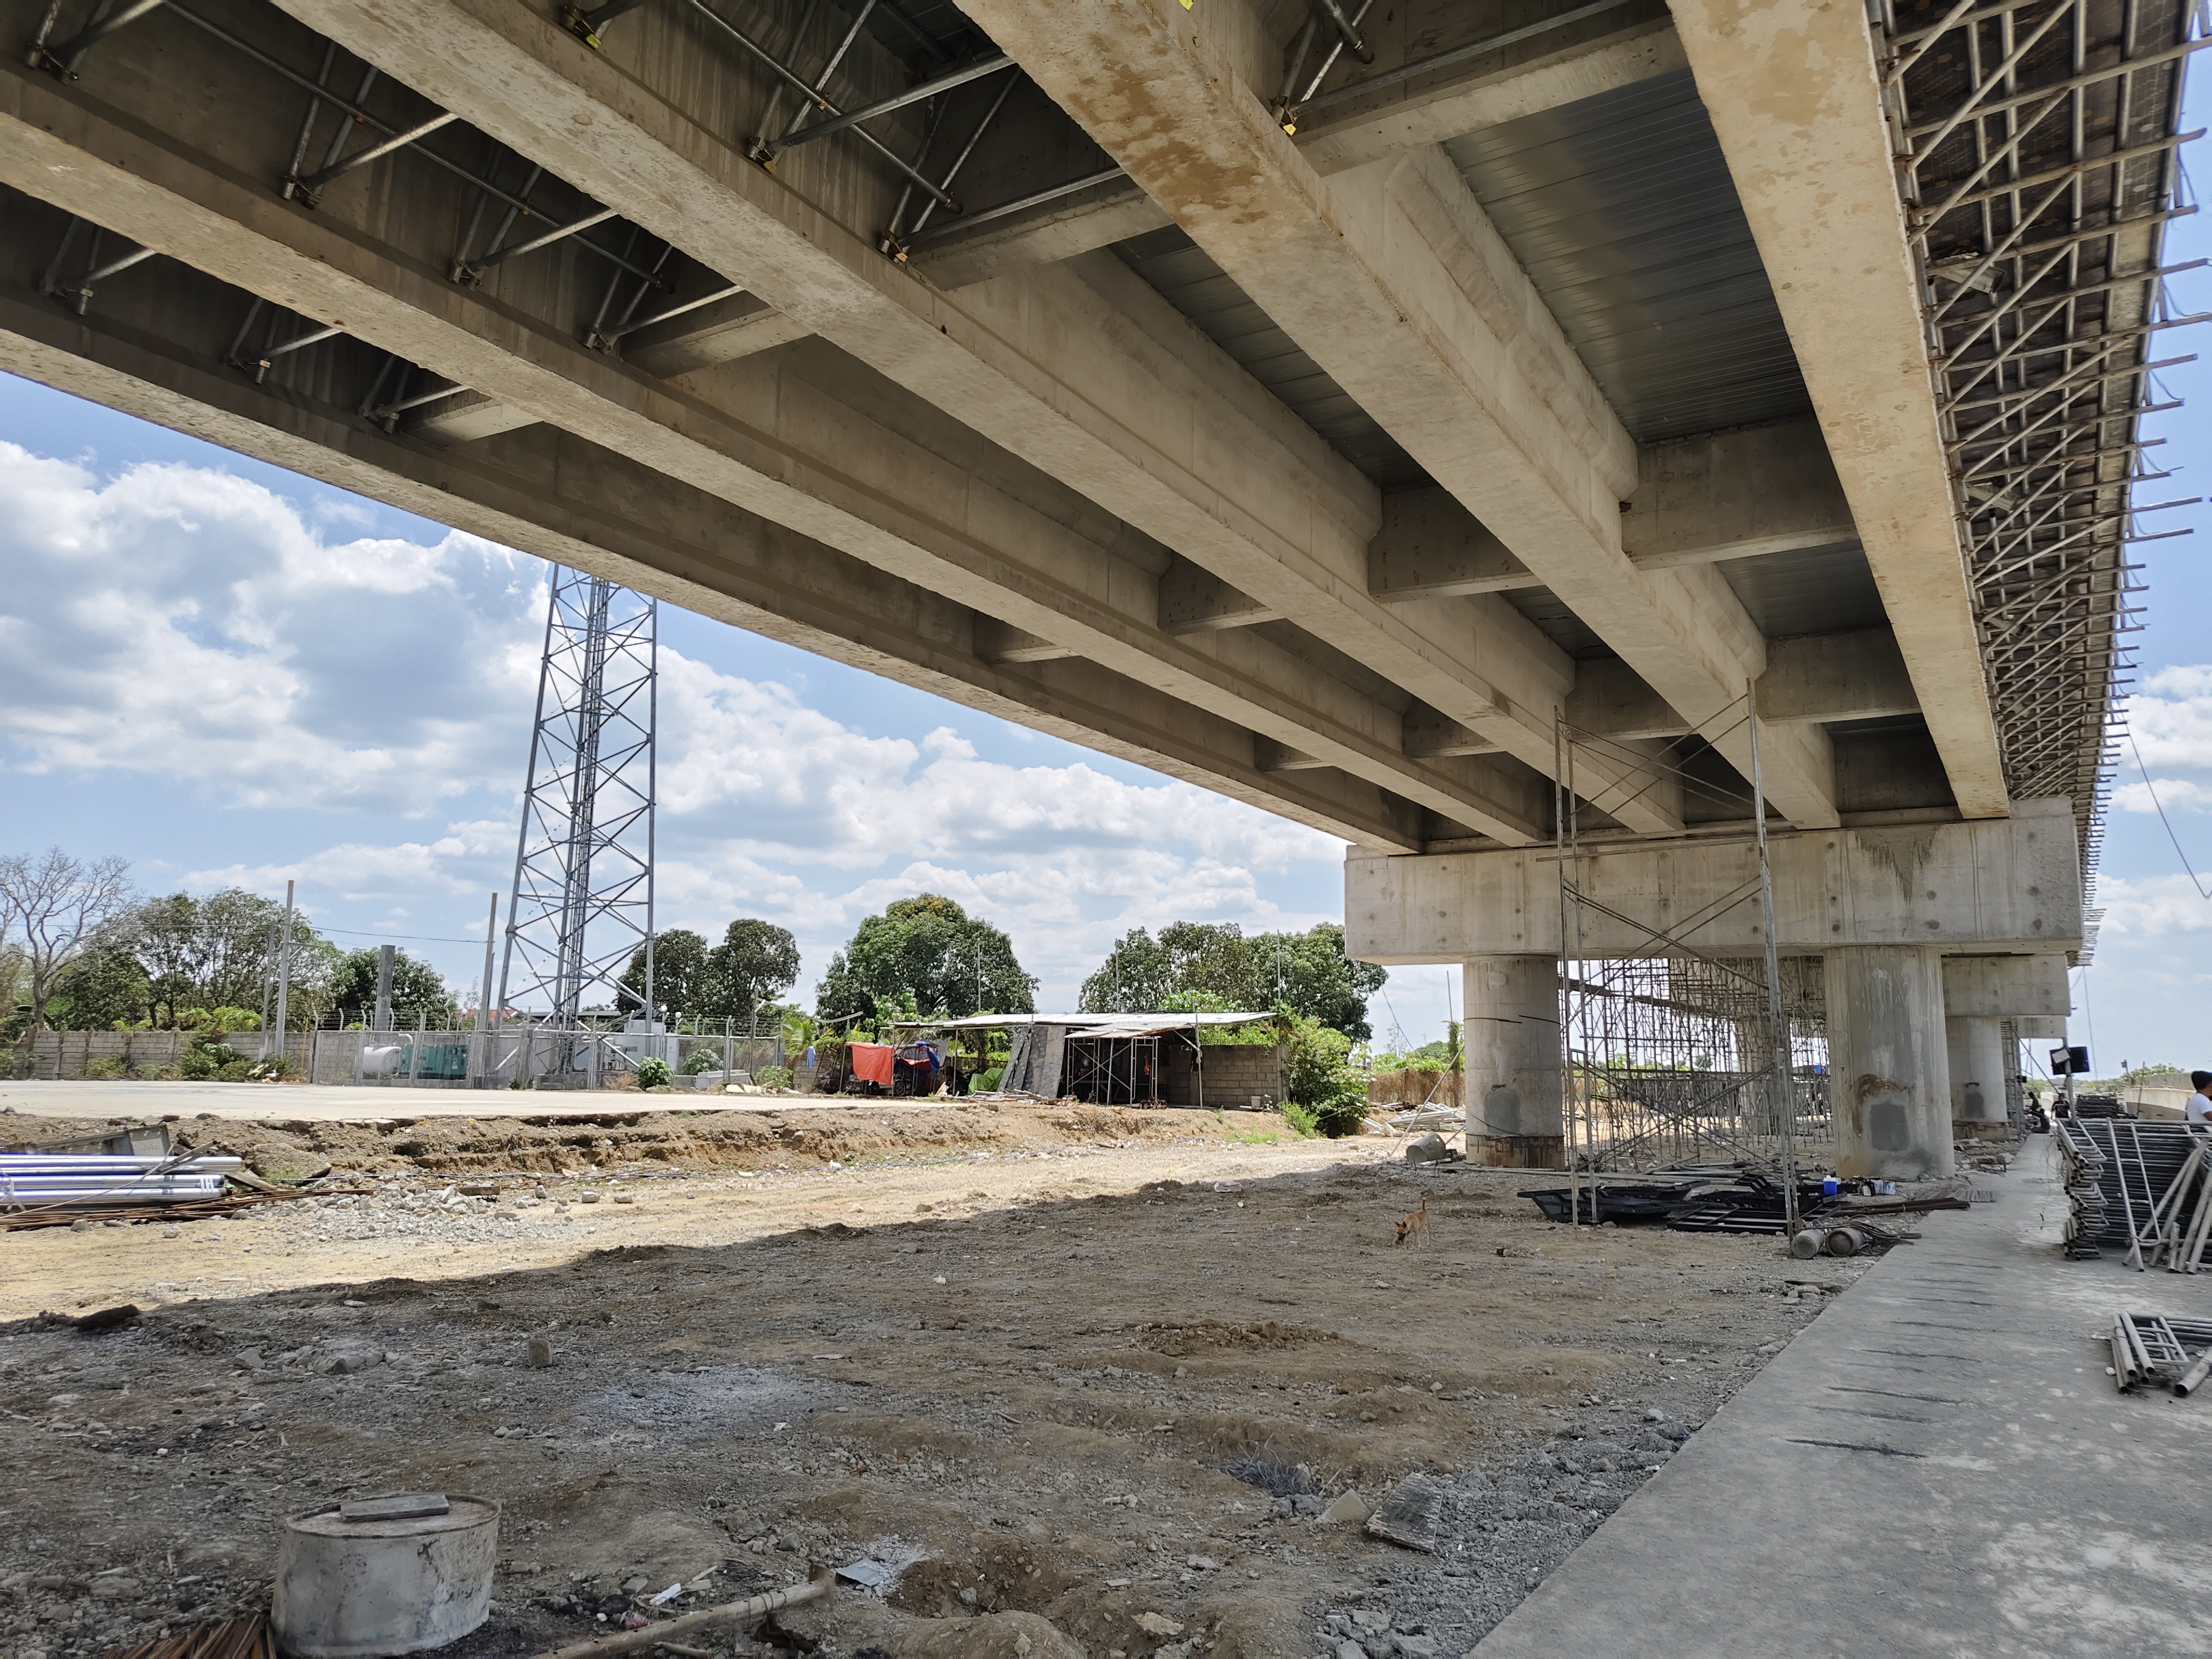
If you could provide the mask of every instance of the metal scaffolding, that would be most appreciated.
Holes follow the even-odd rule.
[[[2203,46],[2199,0],[1881,0],[1875,14],[1884,101],[1923,313],[1929,355],[2007,785],[2013,798],[2071,797],[2086,872],[2094,878],[2128,671],[2138,571],[2127,550],[2162,536],[2142,529],[2143,515],[2195,503],[2196,498],[2139,502],[2134,487],[2169,475],[2146,468],[2139,417],[2178,406],[2158,389],[2156,372],[2190,359],[2154,356],[2153,335],[2211,315],[2181,316],[2169,301],[2163,278],[2206,262],[2161,266],[2162,226],[2196,210],[2179,200],[2181,86],[2186,57]]]
[[[604,580],[556,566],[552,574],[541,678],[495,1014],[514,1006],[565,1030],[577,1027],[587,992],[604,986],[611,1002],[616,981],[638,947],[646,950],[645,1005],[652,1007],[657,677],[657,604]]]
[[[1610,775],[1629,754],[1626,747],[1559,720],[1554,856],[1559,871],[1561,1057],[1567,1160],[1572,1184],[1584,1174],[1714,1162],[1746,1163],[1771,1171],[1794,1205],[1796,1162],[1807,1146],[1830,1140],[1822,961],[1778,956],[1756,720],[1748,691],[1719,740],[1747,727],[1753,766],[1748,793],[1678,754],[1655,767],[1658,776],[1722,809],[1736,838],[1756,847],[1753,875],[1687,915],[1663,910],[1656,896],[1649,915],[1628,915],[1594,893],[1589,866],[1609,854],[1607,842],[1585,842],[1575,779],[1592,768]],[[1631,957],[1587,955],[1584,933],[1600,925],[1641,930],[1647,949]],[[1741,911],[1757,905],[1765,954],[1748,957],[1708,943],[1724,918],[1741,938]]]

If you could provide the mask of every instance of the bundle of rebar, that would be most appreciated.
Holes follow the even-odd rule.
[[[2212,1125],[2120,1118],[2063,1118],[2053,1123],[2071,1210],[2066,1231],[2068,1255],[2077,1259],[2098,1255],[2101,1247],[2124,1250],[2131,1265],[2144,1268],[2163,1263],[2174,1271],[2199,1272],[2212,1224]]]
[[[266,1613],[254,1612],[191,1626],[176,1633],[161,1635],[131,1646],[108,1649],[101,1659],[276,1659],[276,1649]]]

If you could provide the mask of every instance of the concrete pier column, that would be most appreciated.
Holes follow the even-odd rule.
[[[2007,1080],[2017,1066],[2015,1054],[2005,1041],[2002,1018],[1978,1017],[1953,1017],[1947,1020],[1948,1066],[1954,1139],[1990,1139],[2005,1137],[2009,1132],[2007,1111]]]
[[[1934,951],[1913,946],[1869,945],[1830,949],[1824,953],[1829,1046],[1829,1085],[1838,1170],[1843,1176],[1908,1179],[1948,1176],[1954,1170],[1951,1088],[1941,959]]]
[[[1470,1160],[1493,1167],[1553,1169],[1565,1168],[1558,958],[1548,955],[1507,955],[1470,957],[1462,965],[1466,1014],[1464,1030],[1467,1132]]]

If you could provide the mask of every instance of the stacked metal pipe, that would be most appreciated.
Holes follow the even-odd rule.
[[[2142,1382],[2164,1383],[2185,1397],[2195,1392],[2212,1372],[2212,1322],[2193,1321],[2173,1316],[2124,1310],[2116,1314],[2110,1338],[2116,1387],[2124,1394]]]
[[[244,1168],[240,1158],[210,1154],[152,1155],[0,1153],[0,1212],[96,1201],[103,1206],[126,1204],[168,1204],[222,1195],[228,1178]]]

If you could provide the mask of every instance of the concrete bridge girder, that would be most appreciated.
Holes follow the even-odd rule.
[[[234,174],[198,165],[180,144],[149,143],[46,79],[12,67],[0,83],[13,143],[0,148],[0,177],[36,196],[62,196],[77,211],[307,316],[343,323],[353,333],[830,545],[1152,684],[1189,702],[1323,757],[1454,821],[1516,842],[1540,836],[1549,792],[1479,759],[1411,763],[1398,744],[1397,711],[1372,703],[1255,635],[1175,641],[1157,629],[1157,572],[1165,561],[1062,486],[943,422],[886,422],[884,408],[858,409],[787,356],[729,363],[661,383],[590,351],[490,295],[454,287],[408,252],[384,248],[335,217],[335,203],[314,216],[273,202]]]
[[[704,614],[1205,787],[1362,844],[1417,846],[1423,836],[1418,811],[1402,799],[1334,769],[1290,779],[1266,775],[1253,763],[1251,732],[1085,660],[1009,667],[988,664],[971,647],[971,629],[990,620],[941,595],[883,575],[847,556],[551,426],[540,425],[456,454],[364,427],[345,407],[319,406],[287,388],[257,386],[219,362],[219,343],[190,352],[168,344],[173,331],[74,319],[24,287],[0,295],[0,368],[433,519],[656,594]]]
[[[1412,151],[1324,179],[1269,116],[1256,94],[1273,48],[1255,15],[1235,0],[1182,17],[1137,0],[1103,0],[1071,27],[1066,9],[1027,0],[977,0],[970,14],[1109,150],[1246,293],[1478,519],[1741,769],[1748,771],[1747,732],[1726,711],[1763,667],[1764,641],[1732,591],[1708,569],[1638,570],[1620,550],[1618,503],[1638,483],[1636,448],[1513,257],[1440,149]],[[1799,824],[1835,823],[1830,755],[1821,732],[1802,727],[1762,734],[1770,798]]]
[[[1489,753],[1508,755],[1540,773],[1548,769],[1553,740],[1546,705],[1557,706],[1574,668],[1512,608],[1482,596],[1359,608],[1352,586],[1367,558],[1356,532],[1339,544],[1335,569],[1285,606],[1316,635],[1324,632],[1358,661],[1385,665],[1413,696],[1486,744]],[[1146,372],[1134,378],[1146,386],[1166,385],[1194,356],[1219,354],[1115,260],[1104,259],[1033,277],[1019,293],[994,301],[1009,335],[1035,331],[1048,314],[1060,336],[1116,333]],[[1261,432],[1269,441],[1232,444],[1236,469],[1249,474],[1254,453],[1280,453],[1264,495],[1279,499],[1292,483],[1335,476],[1348,514],[1372,490],[1233,365],[1222,361],[1196,385],[1172,386],[1185,422],[1197,406],[1209,417],[1192,423],[1197,430]],[[1582,772],[1587,798],[1644,831],[1679,830],[1678,789],[1655,769],[1641,769],[1631,748],[1615,748],[1619,779],[1592,783],[1589,762]],[[1426,789],[1417,775],[1406,792],[1443,817],[1509,842],[1525,837],[1542,811],[1538,791],[1534,815],[1515,808],[1513,788],[1468,791],[1450,778]],[[701,349],[694,334],[655,348],[671,369],[697,362],[674,383],[696,395],[716,390],[737,351],[787,337],[798,326],[788,315],[753,306],[750,343]],[[489,433],[510,424],[483,399],[458,404],[434,425],[448,436]],[[1061,629],[1025,623],[1017,602],[1003,619],[1023,637],[1044,642],[1028,654],[1082,650]],[[1274,731],[1267,739],[1341,765],[1343,750]],[[1154,429],[1169,418],[1161,406],[1132,411]],[[1378,760],[1370,754],[1352,762],[1353,771],[1372,779]],[[1407,785],[1401,761],[1387,761],[1393,788]],[[725,325],[714,331],[724,341],[749,331]],[[1215,653],[1265,648],[1216,642]],[[798,514],[798,527],[819,535],[821,526]],[[1479,676],[1464,665],[1472,655],[1484,664]],[[1482,527],[1461,514],[1470,534]]]
[[[623,191],[629,213],[950,414],[1066,481],[1244,592],[1264,587],[1285,617],[1310,629],[1322,629],[1440,711],[1498,739],[1502,750],[1547,772],[1552,736],[1543,700],[1468,661],[1455,617],[1437,625],[1365,599],[1360,577],[1371,518],[1346,536],[1342,514],[1308,514],[1290,530],[1280,524],[1281,504],[1310,501],[1316,469],[1302,459],[1285,488],[1229,488],[1243,467],[1200,481],[1162,436],[1193,430],[1188,396],[1157,397],[1158,379],[1065,350],[1074,333],[1060,327],[1042,348],[1032,331],[1008,327],[1004,303],[907,286],[862,240],[807,212],[676,110],[511,0],[467,0],[402,26],[345,0],[294,0],[289,9],[591,188]],[[1456,176],[1417,156],[1413,175],[1390,179],[1385,195],[1425,222],[1410,231],[1476,234],[1457,262],[1481,267],[1518,292],[1502,295],[1516,337],[1501,361],[1517,386],[1500,411],[1564,423],[1561,440],[1541,439],[1547,465],[1583,475],[1573,516],[1593,515],[1601,548],[1615,534],[1618,499],[1635,484],[1636,453],[1494,233],[1483,244],[1479,214]],[[1578,597],[1561,586],[1572,571],[1543,572],[1571,604],[1629,605],[1618,626],[1600,627],[1675,703],[1705,708],[1724,752],[1743,746],[1713,709],[1738,695],[1761,649],[1733,593],[1707,572],[1680,573],[1654,595],[1595,579]],[[1766,755],[1773,798],[1802,823],[1833,817],[1826,742],[1817,730],[1774,732]],[[1592,798],[1649,834],[1676,827],[1646,775]],[[1279,408],[1259,437],[1308,444],[1313,434]],[[471,76],[462,64],[498,64],[501,73]],[[1040,301],[1024,294],[1016,313],[1024,319]]]
[[[611,33],[605,58],[514,0],[470,0],[404,21],[340,0],[294,0],[285,9],[586,189],[623,199],[626,214],[949,416],[1230,581],[1275,592],[1284,614],[1402,684],[1410,693],[1497,738],[1501,750],[1548,775],[1553,742],[1549,709],[1572,664],[1516,614],[1455,606],[1431,614],[1377,605],[1364,596],[1364,550],[1380,514],[1376,490],[1117,260],[1073,265],[948,296],[884,259],[868,240],[801,200],[686,112],[625,74],[626,53],[652,55],[653,14],[637,13],[638,45]],[[1650,831],[1680,828],[1648,775],[1591,797]],[[1476,826],[1510,842],[1525,836],[1510,816]],[[1015,626],[1048,639],[1051,632],[1010,615]],[[1097,285],[1119,282],[1109,305]]]

